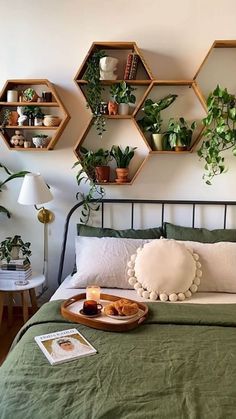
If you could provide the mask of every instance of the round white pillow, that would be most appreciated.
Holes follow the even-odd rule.
[[[182,301],[186,298],[189,298],[192,294],[196,292],[200,283],[201,273],[199,259],[198,255],[194,253],[183,244],[173,240],[164,239],[160,240],[155,240],[146,244],[141,248],[137,249],[136,254],[132,256],[128,264],[128,269],[127,273],[129,277],[129,282],[136,290],[140,296],[154,300],[159,299],[162,301],[169,301],[174,302],[178,300]]]

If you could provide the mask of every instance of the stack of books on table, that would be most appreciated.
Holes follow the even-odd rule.
[[[8,264],[6,261],[2,261],[0,268],[0,279],[17,280],[26,280],[30,279],[32,275],[32,271],[30,263],[25,259],[18,259],[14,260],[10,260]]]

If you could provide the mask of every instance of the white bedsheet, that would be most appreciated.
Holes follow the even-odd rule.
[[[190,298],[182,302],[181,301],[175,302],[180,304],[185,303],[210,304],[229,304],[236,303],[236,294],[226,293],[209,293],[199,292],[195,294]],[[70,274],[63,282],[56,291],[51,298],[51,300],[67,299],[75,295],[85,292],[85,289],[76,289],[68,288],[71,277]],[[138,296],[135,290],[114,289],[106,288],[102,288],[102,292],[107,294],[120,296],[132,299],[138,301],[150,301]]]

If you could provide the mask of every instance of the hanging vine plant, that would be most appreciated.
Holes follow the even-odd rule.
[[[225,160],[223,154],[226,150],[232,149],[233,156],[236,156],[236,98],[234,94],[228,93],[227,88],[221,88],[218,84],[216,88],[210,95],[207,100],[207,108],[208,112],[207,117],[202,120],[205,127],[203,134],[205,138],[198,152],[200,159],[204,159],[205,161],[203,180],[206,180],[206,184],[210,185],[213,178],[217,175],[219,175],[227,170],[225,166]]]
[[[100,105],[102,101],[102,93],[104,89],[100,81],[100,72],[99,65],[100,59],[106,55],[105,51],[101,50],[96,50],[93,54],[87,63],[87,67],[84,75],[84,79],[88,82],[87,85],[87,107],[91,108],[94,118],[94,124],[96,128],[98,134],[101,138],[106,129],[106,121],[104,115],[102,115],[100,109]]]

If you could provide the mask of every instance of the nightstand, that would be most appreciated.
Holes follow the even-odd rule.
[[[14,294],[19,294],[21,295],[23,314],[24,324],[28,319],[29,315],[28,310],[28,300],[30,299],[33,311],[36,312],[38,308],[36,296],[35,292],[35,288],[36,288],[43,284],[45,280],[45,276],[36,272],[33,272],[32,276],[29,280],[28,284],[22,286],[16,285],[14,280],[7,280],[1,279],[0,282],[0,328],[1,324],[3,312],[4,299],[6,295],[8,302],[8,313],[9,323],[12,324],[13,316],[13,300]]]

